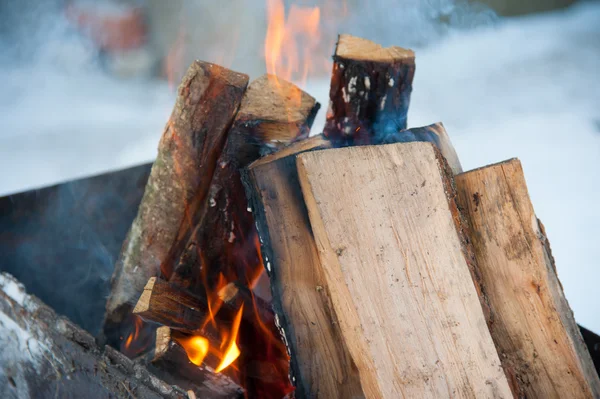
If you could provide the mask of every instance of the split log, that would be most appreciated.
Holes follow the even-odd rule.
[[[251,164],[244,173],[244,181],[261,238],[263,259],[269,273],[273,295],[273,305],[279,317],[279,322],[290,348],[292,372],[297,398],[358,398],[363,397],[358,376],[354,365],[338,329],[328,295],[323,289],[325,283],[302,195],[296,168],[296,155],[302,152],[331,146],[330,142],[316,136],[288,149],[263,158]]]
[[[536,217],[528,193],[521,165],[518,160],[514,159],[468,172],[456,177],[459,203],[468,215],[471,227],[471,238],[477,262],[478,275],[493,316],[490,330],[508,376],[518,385],[517,396],[531,398],[585,398],[600,397],[600,381],[558,279],[549,244],[542,224]]]
[[[335,53],[330,91],[330,104],[324,131],[328,138],[341,145],[352,144],[372,144],[380,141],[388,135],[406,129],[409,103],[415,69],[415,59],[413,51],[397,47],[385,48],[368,40],[344,34],[339,36]]]
[[[446,160],[454,174],[462,173],[462,167],[456,152],[442,123],[439,122],[434,124],[422,127],[417,127],[396,132],[389,135],[382,139],[381,144],[387,144],[413,142],[427,142],[434,143]]]
[[[325,278],[342,335],[357,367],[365,396],[369,398],[427,397],[455,396],[460,397],[511,397],[511,391],[489,332],[477,289],[471,277],[470,265],[473,261],[469,251],[455,202],[452,175],[446,162],[431,143],[407,143],[316,151],[302,154],[297,159],[298,173]]]
[[[191,363],[185,350],[179,343],[177,339],[185,339],[185,336],[177,336],[177,332],[171,331],[170,327],[158,327],[154,355],[150,366],[156,374],[164,380],[188,390],[193,390],[199,398],[243,398],[244,390],[230,376],[223,373],[216,373],[214,369],[204,364],[198,365]]]
[[[212,181],[208,199],[198,225],[188,241],[182,241],[169,258],[174,272],[165,275],[171,282],[181,285],[196,295],[208,298],[223,277],[227,282],[236,281],[252,288],[263,269],[254,220],[248,206],[239,170],[263,155],[307,136],[320,105],[313,98],[294,85],[270,75],[265,75],[250,84],[229,134]],[[289,380],[289,357],[274,320],[268,319],[259,322],[263,329],[256,329],[255,324],[242,320],[238,345],[243,349],[239,360],[241,379],[250,397],[281,398],[293,389]]]
[[[210,319],[210,310],[206,299],[192,294],[179,286],[154,277],[148,280],[148,282],[133,311],[133,312],[147,321],[158,323],[165,326],[191,334],[200,332]],[[216,314],[212,316],[218,318],[220,323],[231,324],[238,310],[244,305],[243,318],[250,324],[256,323],[257,317],[264,322],[274,324],[274,315],[269,305],[259,298],[253,296],[247,288],[239,284],[232,282],[221,288],[217,294],[219,299],[212,310]],[[217,342],[214,346],[218,347],[220,343],[218,335],[213,338]],[[260,330],[261,326],[255,326],[255,330]]]
[[[112,278],[112,290],[107,303],[104,333],[114,345],[122,335],[121,324],[131,311],[133,304],[149,278],[159,274],[159,269],[174,243],[196,224],[196,216],[208,193],[210,181],[232,120],[239,106],[248,82],[248,77],[213,64],[196,61],[189,69],[179,88],[176,104],[160,141],[157,158],[153,166],[139,210],[126,239]]]
[[[184,390],[168,384],[147,371],[145,367],[132,361],[111,347],[100,348],[91,335],[67,319],[56,315],[54,311],[36,297],[29,295],[18,281],[8,274],[2,273],[0,277],[0,367],[0,398],[104,398],[111,397],[126,398],[133,397],[154,399],[165,398],[179,399],[188,397]],[[224,397],[211,396],[216,399]]]
[[[292,84],[270,75],[265,75],[251,82],[243,99],[242,104],[230,131],[211,184],[208,202],[200,222],[189,241],[181,241],[181,246],[173,254],[171,261],[178,262],[169,280],[180,284],[199,295],[203,294],[206,288],[212,289],[217,283],[221,272],[227,281],[239,281],[251,283],[257,270],[262,270],[261,261],[256,244],[258,240],[252,215],[247,208],[247,201],[239,171],[264,154],[293,141],[307,136],[319,106],[315,99]]]

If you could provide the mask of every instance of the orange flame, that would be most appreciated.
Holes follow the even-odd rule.
[[[124,346],[125,350],[130,350],[132,342],[136,341],[138,338],[141,330],[143,326],[143,322],[141,318],[135,315],[134,320],[134,331],[130,333],[125,342]]]
[[[221,362],[215,370],[217,373],[222,371],[237,359],[241,353],[238,347],[236,342],[239,329],[241,321],[243,310],[243,303],[235,317],[231,332],[231,335],[227,349],[221,361]]]
[[[193,336],[188,338],[175,338],[182,346],[185,350],[187,354],[190,361],[194,364],[200,366],[202,365],[205,358],[209,351],[209,340],[201,336]]]
[[[284,79],[297,82],[301,85],[305,83],[309,75],[315,71],[318,61],[313,55],[320,42],[320,34],[319,25],[321,13],[319,7],[304,7],[292,5],[286,20],[283,0],[267,0],[267,12],[268,24],[265,42],[265,57],[267,72],[276,75]]]

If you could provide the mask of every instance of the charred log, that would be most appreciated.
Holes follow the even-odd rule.
[[[330,92],[330,102],[324,134],[338,145],[361,144],[370,144],[380,142],[389,134],[393,134],[407,127],[407,116],[415,68],[415,59],[413,51],[397,47],[385,48],[368,40],[343,34],[339,36],[335,53]]]

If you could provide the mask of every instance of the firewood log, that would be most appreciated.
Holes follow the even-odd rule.
[[[187,397],[184,390],[159,378],[141,365],[109,346],[101,347],[90,334],[65,317],[57,315],[52,309],[36,297],[27,293],[23,285],[7,273],[0,273],[0,382],[0,398],[127,398],[132,397],[154,399],[166,398],[179,399]],[[205,396],[217,399],[226,399],[218,396]]]
[[[456,204],[451,171],[439,152],[430,143],[406,143],[308,152],[297,156],[298,173],[320,259],[320,264],[339,324],[340,330],[359,373],[363,391],[368,398],[430,397],[511,397],[511,391],[489,332],[476,287],[470,273],[471,257]]]
[[[256,243],[258,241],[252,214],[248,211],[247,202],[239,170],[266,153],[300,138],[307,136],[319,106],[314,99],[294,85],[271,75],[264,75],[250,84],[229,134],[211,184],[207,205],[196,229],[188,241],[180,241],[180,245],[171,258],[176,269],[169,278],[201,296],[206,287],[213,287],[217,282],[219,273],[223,274],[227,281],[250,281],[255,270],[260,267],[261,261]]]
[[[297,398],[359,398],[363,396],[358,377],[352,360],[336,325],[336,319],[327,293],[323,288],[325,284],[323,273],[318,265],[319,260],[300,186],[296,169],[296,155],[302,152],[331,146],[331,142],[315,136],[287,149],[261,159],[251,164],[242,175],[261,238],[263,259],[269,273],[273,292],[273,305],[279,317],[280,325],[287,339],[291,355],[291,366]]]
[[[214,369],[204,364],[197,365],[189,361],[187,353],[178,341],[186,339],[186,337],[172,330],[168,327],[158,327],[156,335],[156,342],[154,354],[151,364],[156,374],[168,382],[194,391],[198,398],[217,399],[238,399],[243,397],[244,390],[235,380],[235,376],[222,373],[216,373]]]
[[[344,34],[339,36],[335,53],[330,91],[330,101],[324,133],[329,138],[338,144],[366,144],[375,143],[396,132],[407,127],[407,115],[415,68],[415,59],[413,51],[397,47],[385,48],[368,40]]]
[[[214,305],[218,309],[210,309],[206,299],[192,294],[175,284],[167,282],[153,276],[148,282],[133,311],[133,312],[147,321],[158,323],[165,326],[191,334],[199,332],[208,322],[211,311],[215,313],[213,317],[218,317],[220,323],[230,324],[241,305],[244,304],[243,318],[250,323],[256,323],[257,316],[266,323],[274,323],[274,315],[269,305],[257,297],[253,297],[250,291],[242,285],[231,282],[222,287],[217,294],[218,298]],[[255,330],[261,330],[260,326],[255,326]],[[216,341],[220,337],[214,337]]]
[[[211,180],[229,128],[241,101],[248,82],[247,76],[210,63],[196,61],[189,69],[180,86],[174,110],[166,126],[159,145],[157,158],[153,166],[139,210],[125,241],[112,278],[112,290],[107,303],[104,332],[113,344],[121,337],[121,322],[127,317],[149,278],[160,273],[159,269],[179,236],[196,224],[196,216],[208,193]]]
[[[570,309],[557,276],[553,258],[543,225],[536,217],[529,197],[520,161],[515,159],[467,172],[456,177],[459,204],[466,212],[470,221],[470,234],[477,262],[477,273],[492,315],[491,332],[507,375],[512,380],[516,396],[530,398],[587,398],[600,397],[600,381]]]

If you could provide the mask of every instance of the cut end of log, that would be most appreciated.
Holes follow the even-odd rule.
[[[157,361],[163,357],[167,353],[171,339],[171,329],[167,326],[162,326],[157,329],[156,334],[155,349],[153,362]]]
[[[392,46],[386,48],[369,40],[347,34],[339,35],[336,51],[336,56],[356,60],[367,60],[375,62],[394,62],[401,61],[414,62],[415,55],[412,50],[396,46]]]
[[[199,73],[206,75],[207,74],[224,82],[225,84],[237,87],[246,87],[250,77],[246,74],[237,72],[213,63],[196,60],[192,64],[186,73],[179,88],[180,91],[186,86],[185,84],[193,79]]]
[[[289,143],[297,138],[307,136],[315,116],[320,106],[314,98],[295,85],[273,75],[266,74],[251,82],[243,99],[236,121],[241,124],[252,122],[254,130],[265,143]]]

